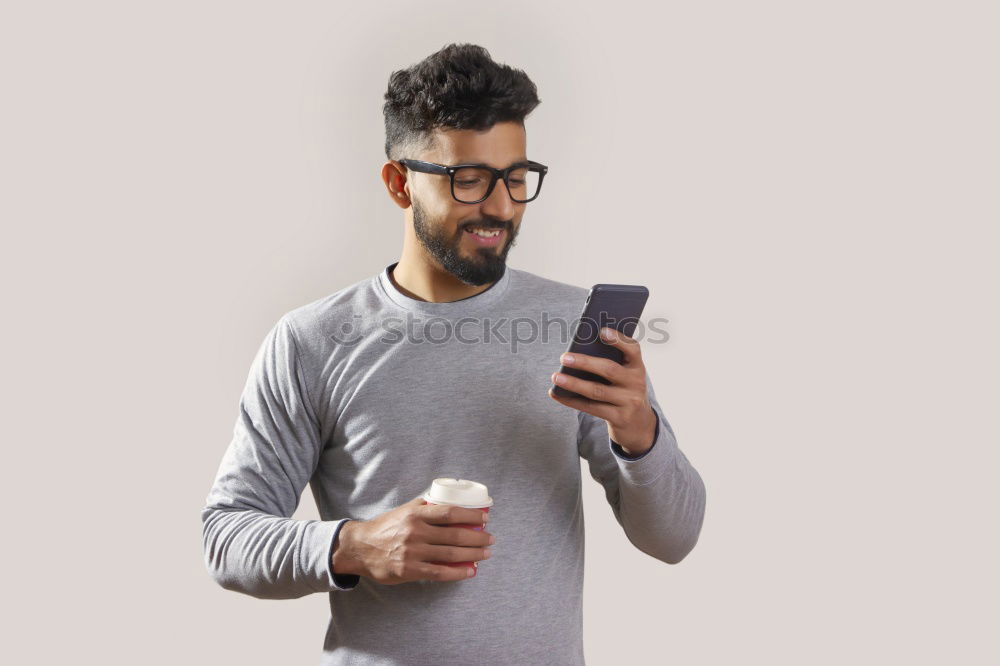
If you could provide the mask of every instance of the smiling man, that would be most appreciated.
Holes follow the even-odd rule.
[[[515,121],[502,121],[484,130],[440,128],[433,131],[431,149],[408,148],[411,152],[424,155],[422,160],[405,159],[389,161],[383,168],[382,176],[395,200],[408,214],[402,257],[392,274],[397,285],[409,283],[427,290],[425,300],[455,300],[475,294],[498,280],[505,271],[507,254],[514,244],[527,201],[538,193],[547,168],[529,160],[525,157],[526,135],[524,125]],[[435,293],[435,284],[447,285],[442,293]],[[420,187],[421,197],[413,197],[414,187]]]
[[[705,510],[705,485],[678,445],[653,390],[638,341],[614,334],[604,340],[623,351],[623,364],[584,355],[563,355],[588,290],[505,265],[530,202],[539,196],[548,168],[529,157],[524,119],[540,102],[526,73],[494,62],[481,46],[454,44],[391,76],[385,102],[386,158],[381,175],[388,197],[405,213],[401,258],[379,273],[285,314],[268,333],[253,362],[242,396],[234,433],[202,512],[206,565],[222,587],[264,599],[288,599],[328,592],[331,613],[320,664],[583,664],[582,605],[584,538],[580,459],[603,488],[612,512],[631,544],[661,562],[678,564],[698,541]],[[493,500],[488,526],[476,508],[427,505],[419,497],[438,477],[465,478],[486,484]],[[291,519],[307,484],[314,495],[322,520]],[[590,382],[554,372],[563,362],[598,374],[610,383]],[[585,397],[562,398],[551,392],[554,381]],[[622,589],[622,608],[627,608],[631,592]]]

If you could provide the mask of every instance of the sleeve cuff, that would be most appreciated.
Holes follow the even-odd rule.
[[[609,438],[609,445],[618,462],[621,478],[632,485],[641,486],[650,484],[658,480],[670,465],[670,461],[676,446],[672,432],[669,427],[664,427],[662,415],[654,404],[653,409],[657,416],[656,427],[653,444],[648,450],[639,456],[631,457],[626,454],[619,444]]]
[[[352,574],[338,574],[333,571],[332,564],[332,555],[336,545],[340,530],[351,518],[335,521],[317,521],[314,525],[312,540],[313,547],[309,549],[313,560],[309,565],[308,571],[312,572],[321,587],[320,591],[350,590],[357,586],[361,576]]]
[[[640,460],[651,452],[656,445],[659,438],[660,426],[660,421],[658,413],[657,415],[653,443],[647,451],[637,456],[629,456],[620,445],[612,439],[609,438],[612,450],[618,457],[628,461]]]

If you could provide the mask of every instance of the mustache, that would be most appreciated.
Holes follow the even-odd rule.
[[[470,222],[465,224],[460,227],[464,230],[474,227],[486,230],[506,230],[510,227],[510,223],[504,223]]]

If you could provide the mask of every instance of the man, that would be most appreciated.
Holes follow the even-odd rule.
[[[206,564],[219,585],[260,598],[283,599],[328,592],[331,612],[322,664],[581,664],[584,535],[579,458],[584,457],[631,543],[663,562],[678,563],[695,546],[703,520],[706,488],[681,450],[653,392],[637,341],[620,335],[607,341],[623,351],[625,364],[577,354],[573,365],[606,376],[610,385],[567,377],[567,388],[589,398],[561,398],[550,391],[574,324],[588,291],[505,266],[529,202],[538,193],[547,168],[528,159],[524,118],[539,102],[534,85],[524,73],[498,64],[478,45],[451,45],[391,77],[384,107],[387,161],[381,173],[389,197],[406,215],[401,259],[374,276],[285,314],[267,336],[255,358],[241,400],[235,431],[202,514]],[[439,477],[465,478],[486,484],[494,502],[481,531],[455,525],[483,522],[480,509],[426,505],[419,496]],[[307,482],[323,520],[291,520]],[[554,321],[563,325],[558,336],[545,328]],[[473,561],[476,567],[440,564]]]

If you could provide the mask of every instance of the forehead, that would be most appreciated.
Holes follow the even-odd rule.
[[[444,164],[481,163],[498,168],[503,168],[515,162],[526,160],[526,131],[520,123],[504,122],[482,131],[450,129],[435,129],[433,133],[434,137],[434,144],[424,160]]]

